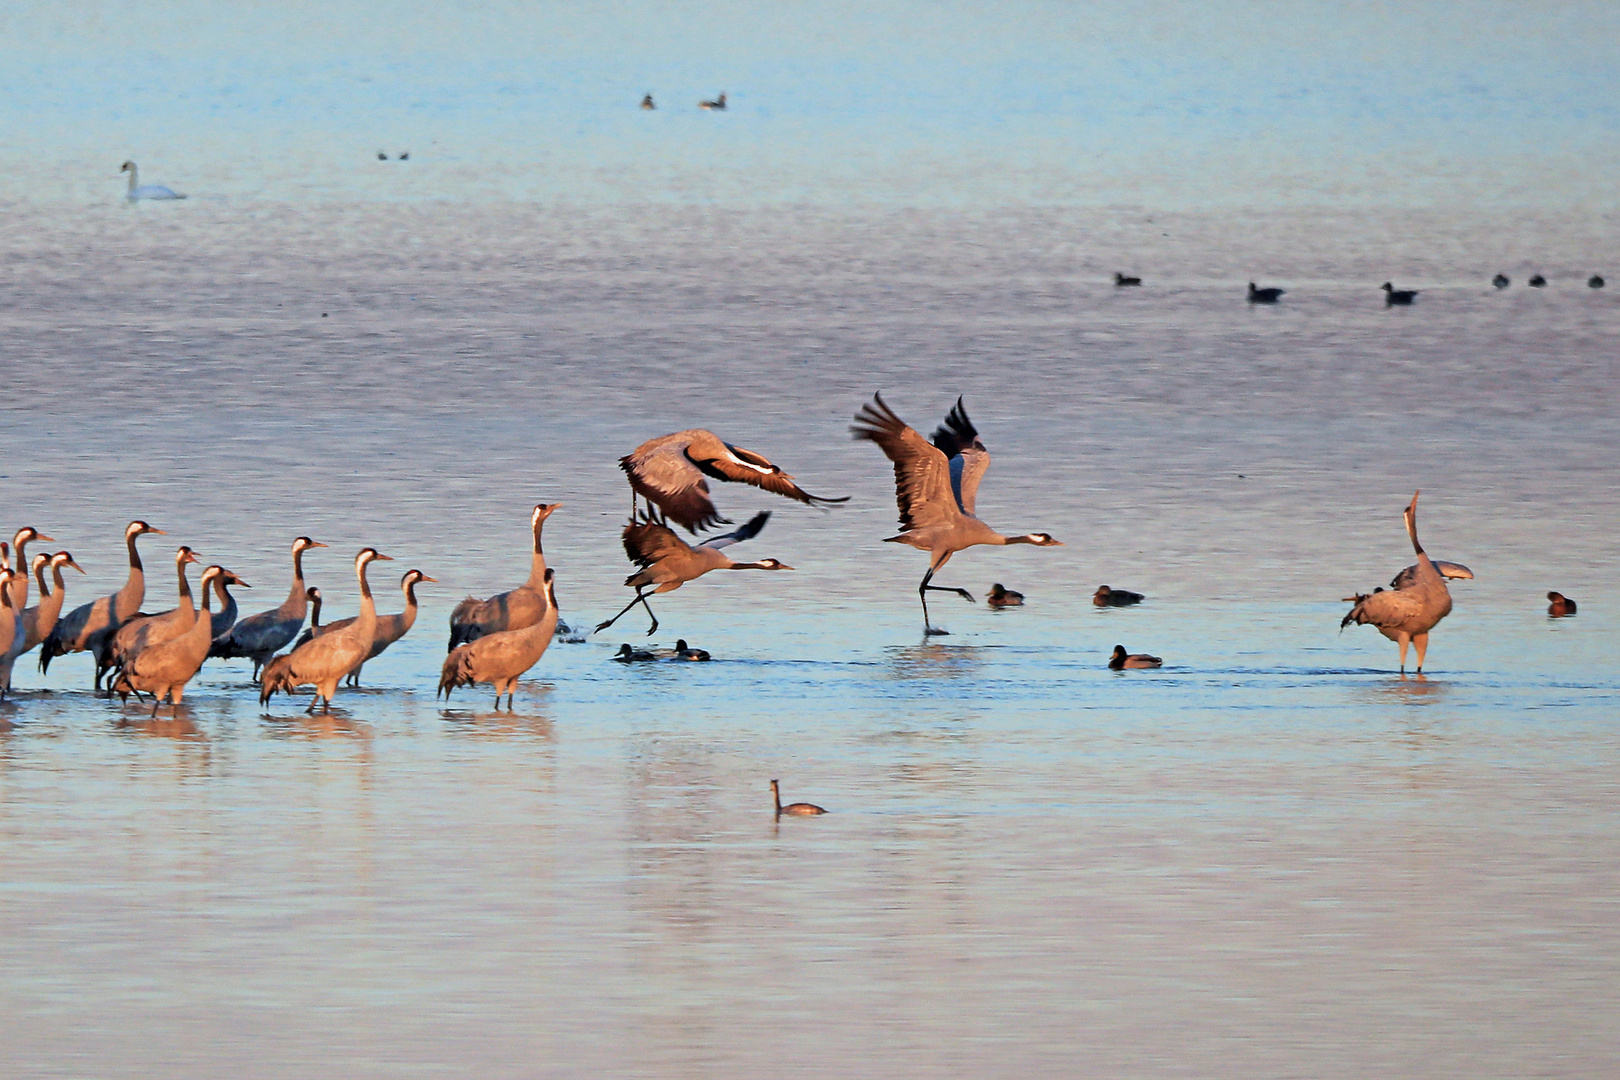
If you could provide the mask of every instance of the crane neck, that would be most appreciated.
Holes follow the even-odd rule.
[[[144,600],[144,572],[136,544],[139,533],[129,533],[126,538],[130,568],[128,578],[125,585],[116,596],[115,613],[119,622],[132,616],[140,607]]]
[[[182,560],[177,563],[178,587],[178,595],[182,606],[195,611],[195,603],[187,576],[187,562]],[[206,608],[207,596],[205,592],[204,602]]]
[[[782,809],[780,798],[778,782],[773,780],[771,784],[776,815],[780,816]]]
[[[417,582],[411,579],[404,588],[405,597],[404,624],[407,632],[414,624],[419,608],[415,589]]]
[[[39,564],[35,569],[35,577],[39,586],[41,601],[48,599],[51,594],[45,574],[48,565],[48,561]],[[60,588],[60,566],[55,569]]]
[[[302,557],[304,549],[300,547],[295,547],[292,554],[293,564],[293,577],[287,598],[282,607],[290,617],[303,617],[307,609],[308,599],[302,568]]]
[[[140,533],[131,533],[126,537],[129,565],[133,574],[143,572],[143,564],[138,552],[137,541]]]

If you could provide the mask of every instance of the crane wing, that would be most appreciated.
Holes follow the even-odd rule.
[[[932,442],[949,460],[952,489],[961,512],[970,515],[975,514],[977,488],[990,463],[990,456],[978,437],[978,432],[966,413],[963,398],[959,397],[958,401],[932,436]]]
[[[1420,617],[1424,609],[1424,598],[1414,589],[1377,591],[1360,599],[1341,621],[1341,629],[1351,624],[1371,624],[1377,627],[1397,628],[1408,620]]]
[[[729,522],[719,514],[709,495],[709,486],[697,464],[687,454],[688,446],[697,441],[723,446],[713,433],[700,429],[691,429],[650,440],[620,460],[620,467],[626,474],[633,489],[658,507],[666,517],[692,532]]]
[[[741,527],[729,533],[707,539],[697,547],[720,549],[752,538],[760,533],[770,517],[770,511],[761,511]]]
[[[709,446],[710,440],[696,440],[686,449],[686,455],[706,476],[730,482],[746,483],[806,504],[846,502],[850,497],[831,498],[815,496],[805,491],[794,482],[794,478],[757,453],[716,439],[710,435],[715,446]]]
[[[904,423],[886,404],[878,393],[871,402],[862,407],[850,429],[854,439],[876,442],[894,464],[897,503],[901,528],[907,530],[949,522],[959,516],[947,458],[943,452],[923,439],[917,431]]]
[[[649,518],[638,518],[627,524],[622,535],[623,544],[628,558],[645,570],[664,558],[690,551],[690,547],[667,525]]]
[[[692,532],[730,521],[720,516],[709,495],[710,489],[705,477],[726,482],[745,483],[806,504],[845,502],[849,497],[831,498],[815,496],[798,487],[793,478],[760,454],[722,441],[717,435],[705,429],[691,429],[648,441],[619,461],[635,490],[659,507],[666,517]]]

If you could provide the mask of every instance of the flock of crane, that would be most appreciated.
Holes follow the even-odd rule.
[[[15,570],[4,542],[0,547],[0,694],[8,693],[15,659],[37,646],[41,672],[58,656],[87,651],[95,660],[93,686],[97,693],[151,695],[154,707],[181,702],[185,687],[209,657],[249,659],[261,700],[313,686],[309,710],[329,707],[341,681],[357,687],[362,667],[411,630],[418,612],[416,586],[435,580],[415,568],[403,575],[404,612],[379,617],[367,575],[370,564],[391,558],[367,546],[353,560],[361,598],[357,616],[321,625],[319,591],[304,584],[302,555],[325,544],[301,536],[292,544],[293,580],[286,599],[277,607],[239,620],[231,587],[251,587],[222,565],[206,566],[200,578],[200,609],[188,583],[188,566],[199,560],[186,545],[176,550],[178,605],[155,615],[140,611],[147,592],[137,539],[163,531],[137,519],[124,530],[130,571],[124,587],[63,614],[65,567],[83,572],[68,551],[27,556],[27,545],[53,541],[29,525],[14,534]],[[741,527],[689,545],[675,529],[695,535],[726,523],[711,498],[708,480],[744,483],[807,504],[837,504],[848,500],[811,495],[766,457],[696,428],[650,440],[619,461],[631,487],[631,514],[622,534],[625,553],[638,568],[623,583],[636,593],[620,612],[595,627],[603,631],[639,604],[658,627],[647,597],[669,592],[714,570],[792,570],[776,559],[734,562],[723,549],[758,536],[770,515],[761,511]],[[960,397],[929,440],[904,422],[878,395],[858,411],[850,430],[855,439],[874,442],[893,464],[900,532],[884,541],[909,545],[929,554],[928,567],[918,587],[926,634],[945,634],[928,617],[928,592],[951,592],[973,601],[967,589],[932,584],[955,553],[979,545],[1061,546],[1045,531],[1004,536],[976,516],[976,495],[991,459]],[[554,572],[546,563],[542,542],[543,525],[560,503],[533,507],[531,571],[524,584],[486,599],[468,598],[454,608],[438,691],[447,698],[456,687],[489,683],[511,709],[516,681],[541,658],[559,628]],[[1446,580],[1473,578],[1467,566],[1429,559],[1416,535],[1417,494],[1403,512],[1417,562],[1398,573],[1389,586],[1347,598],[1353,606],[1340,625],[1367,624],[1398,644],[1403,675],[1409,646],[1415,646],[1421,673],[1430,632],[1453,608]],[[1158,668],[1161,658],[1115,648],[1110,668]],[[1103,585],[1092,598],[1098,607],[1140,603],[1142,595]],[[989,599],[993,607],[1021,604],[1023,597],[997,584]],[[1575,602],[1553,592],[1550,615],[1574,614]],[[656,654],[624,646],[616,660],[654,659]],[[680,659],[708,659],[681,641],[675,654]],[[39,604],[29,607],[30,574],[39,582]]]

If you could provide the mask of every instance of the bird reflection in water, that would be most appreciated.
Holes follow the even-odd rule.
[[[373,735],[372,725],[356,720],[344,710],[338,709],[328,713],[310,714],[294,717],[284,717],[265,713],[262,718],[268,730],[274,736],[308,739],[353,739],[369,742]]]
[[[553,724],[549,716],[539,713],[525,715],[502,711],[482,711],[444,708],[439,713],[450,734],[468,737],[489,738],[507,738],[523,736],[549,741],[553,738]]]
[[[1442,681],[1433,681],[1421,673],[1403,673],[1395,677],[1382,680],[1376,684],[1376,693],[1382,701],[1393,703],[1424,704],[1441,697],[1449,690],[1449,684]]]
[[[946,645],[929,640],[915,646],[897,647],[888,650],[892,677],[900,679],[964,679],[978,676],[982,660],[981,647],[956,644]]]
[[[149,737],[184,740],[205,741],[206,737],[196,723],[189,706],[183,703],[175,707],[174,713],[168,716],[146,715],[143,709],[139,716],[122,717],[113,722],[115,729],[124,733]]]

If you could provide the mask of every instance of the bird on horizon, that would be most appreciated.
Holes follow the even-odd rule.
[[[976,493],[992,459],[966,412],[962,396],[928,442],[889,408],[878,393],[857,413],[850,429],[854,439],[875,442],[893,463],[901,533],[883,541],[907,544],[930,554],[930,565],[918,588],[924,616],[925,636],[949,633],[930,624],[926,602],[927,591],[953,592],[973,603],[973,596],[966,589],[935,586],[930,582],[956,552],[978,545],[1003,546],[1008,545],[1061,546],[1061,542],[1044,532],[1007,536],[997,533],[975,515]]]
[[[1550,617],[1557,618],[1576,615],[1577,611],[1577,604],[1575,600],[1571,599],[1556,591],[1550,591],[1547,595],[1549,602],[1548,613]]]
[[[1252,304],[1276,304],[1284,294],[1286,290],[1274,287],[1263,288],[1257,288],[1256,283],[1251,281],[1248,285],[1247,301]]]
[[[1391,282],[1386,281],[1380,288],[1386,293],[1386,306],[1411,306],[1418,295],[1417,290],[1396,290]]]
[[[727,96],[724,91],[718,95],[717,99],[700,101],[699,108],[708,111],[725,111],[727,108]]]

